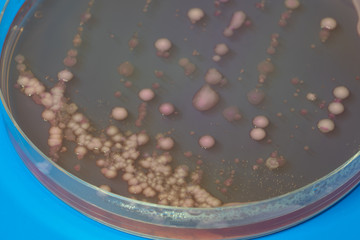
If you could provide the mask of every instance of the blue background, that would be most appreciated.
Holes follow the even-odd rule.
[[[1,114],[0,115],[0,159],[2,171],[0,173],[0,239],[35,239],[39,240],[46,239],[85,239],[89,240],[96,239],[116,240],[127,239],[143,239],[107,227],[83,215],[61,201],[44,187],[31,173],[26,167],[13,148],[8,137]],[[359,226],[360,209],[358,206],[360,198],[360,187],[356,187],[348,196],[326,211],[319,215],[299,225],[284,231],[261,238],[265,240],[300,239],[360,239],[360,224]],[[0,0],[0,5],[3,6],[4,0]],[[4,113],[3,107],[0,107],[0,112]]]

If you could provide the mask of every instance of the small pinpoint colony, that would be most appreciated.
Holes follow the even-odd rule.
[[[139,40],[137,34],[136,32],[128,42],[128,45],[131,51],[133,50],[137,47],[139,43]]]
[[[279,26],[284,27],[287,25],[288,18],[289,20],[294,9],[296,9],[299,8],[300,4],[299,0],[285,0],[284,4],[287,9],[286,11],[282,13],[280,19],[278,23]]]
[[[279,39],[279,34],[275,33],[274,32],[271,36],[271,39],[270,46],[268,47],[266,52],[270,55],[272,55],[276,53],[276,48],[277,48],[279,44],[278,37]]]
[[[336,20],[330,17],[326,17],[321,20],[320,25],[321,29],[319,33],[319,37],[321,42],[326,42],[330,36],[330,32],[336,28],[337,27],[337,23]]]

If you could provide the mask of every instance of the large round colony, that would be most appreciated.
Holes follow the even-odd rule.
[[[171,103],[162,103],[159,107],[159,112],[165,116],[168,116],[174,113],[175,112],[175,108],[173,104]]]
[[[330,36],[330,32],[334,30],[337,26],[337,24],[336,20],[330,17],[326,17],[321,20],[320,25],[321,29],[319,33],[319,37],[322,42],[326,42]]]
[[[116,107],[112,109],[112,113],[111,114],[112,118],[114,118],[116,120],[121,120],[119,121],[126,119],[128,117],[128,113],[126,109],[122,107]]]
[[[211,109],[216,106],[220,99],[220,98],[217,92],[214,91],[208,84],[205,85],[197,91],[193,98],[192,102],[194,107],[198,110],[201,111],[206,111]]]
[[[166,58],[170,56],[170,52],[169,51],[172,46],[172,44],[170,40],[166,38],[160,38],[155,41],[154,45],[157,51],[157,55],[161,57],[165,57]]]
[[[253,140],[258,141],[259,141],[263,140],[266,136],[266,131],[264,130],[269,124],[270,123],[267,117],[262,115],[259,115],[254,118],[252,122],[254,126],[254,127],[250,132],[250,136]]]
[[[344,86],[339,86],[335,88],[334,87],[333,93],[334,97],[340,100],[341,100],[345,99],[349,97],[350,93],[349,89]]]
[[[152,100],[155,96],[155,94],[153,90],[149,88],[144,88],[146,89],[142,89],[138,94],[139,97],[142,101],[147,102]]]
[[[207,149],[212,148],[215,144],[215,140],[212,136],[208,135],[206,135],[202,136],[199,140],[199,144],[202,148]]]
[[[192,23],[194,24],[202,19],[205,15],[204,11],[202,9],[198,8],[191,8],[190,10],[189,8],[188,14],[187,12],[188,17],[191,22]]]
[[[335,126],[334,122],[330,119],[322,119],[318,122],[317,126],[320,131],[324,133],[328,133],[334,130]]]
[[[285,3],[286,8],[291,9],[289,10],[293,10],[299,7],[300,6],[300,2],[297,0],[285,0],[284,5]]]

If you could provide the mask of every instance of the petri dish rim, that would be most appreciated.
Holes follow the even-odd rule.
[[[319,209],[315,207],[316,211],[311,211],[305,214],[302,218],[295,221],[291,221],[285,225],[276,225],[271,229],[264,230],[254,234],[246,235],[251,237],[259,236],[282,230],[297,224],[319,213],[334,204],[343,197],[356,186],[360,179],[360,167],[359,152],[339,167],[321,178],[312,183],[288,193],[266,200],[241,204],[234,206],[227,206],[215,208],[190,208],[172,207],[139,201],[104,191],[93,185],[88,183],[68,172],[50,159],[36,147],[21,129],[13,117],[9,108],[8,100],[3,92],[3,84],[6,84],[6,59],[12,59],[11,49],[7,49],[8,43],[12,30],[19,31],[19,26],[16,21],[17,17],[14,17],[14,21],[9,26],[5,39],[1,42],[2,49],[1,60],[1,88],[0,97],[5,111],[4,118],[4,122],[9,130],[9,136],[17,136],[18,140],[23,140],[25,145],[27,145],[33,150],[45,161],[68,177],[70,182],[76,182],[85,188],[89,188],[91,191],[103,194],[100,198],[109,197],[120,202],[125,202],[139,206],[148,209],[153,209],[161,211],[175,211],[178,213],[183,211],[188,213],[192,211],[197,214],[212,215],[220,212],[237,212],[236,210],[253,209],[299,197],[314,190],[318,190],[318,186],[330,184],[333,186],[330,192],[319,191],[313,195],[307,204],[299,205],[295,208],[278,214],[274,218],[286,216],[296,211],[300,211],[312,204],[324,205],[319,202],[334,193],[339,192],[332,199]],[[32,159],[21,157],[25,163],[38,179],[49,188],[48,182],[44,183],[44,179],[48,178],[52,183],[61,188],[63,185],[50,175],[44,174],[36,165]],[[214,222],[197,224],[187,228],[199,229],[203,230],[237,228],[238,223],[230,224],[220,224],[225,219],[221,218]],[[70,203],[70,205],[86,215],[112,227],[138,235],[151,236],[149,233],[144,234],[114,225],[105,219],[98,218],[91,214],[91,211],[87,212]],[[0,14],[0,25],[4,25],[3,22],[4,18],[8,12],[7,9],[14,1],[6,0]],[[269,215],[263,216],[258,219],[260,215],[256,215],[257,219],[251,219],[256,222],[247,222],[244,226],[258,222],[272,220]],[[36,1],[34,0],[26,0],[21,8],[31,8]],[[173,228],[182,228],[185,226],[180,226],[164,223],[163,226]],[[52,189],[53,193],[68,203],[70,202],[62,197]],[[235,234],[231,237],[243,236],[241,232]],[[331,184],[340,178],[336,185]],[[161,226],[160,221],[153,224]],[[16,149],[19,152],[24,145]],[[110,210],[99,208],[105,212]],[[134,221],[142,221],[139,219],[134,219]],[[39,178],[39,174],[45,175]],[[37,174],[34,168],[38,170]],[[222,217],[227,215],[223,213]],[[18,16],[21,13],[17,12]],[[352,174],[348,175],[349,171]],[[157,237],[164,237],[166,235]]]

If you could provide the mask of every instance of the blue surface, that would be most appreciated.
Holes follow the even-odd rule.
[[[107,227],[81,214],[64,203],[45,188],[32,174],[26,167],[15,151],[8,137],[2,118],[0,113],[0,143],[1,155],[0,159],[3,170],[0,175],[0,239],[35,239],[39,240],[46,239],[85,239],[89,240],[96,239],[116,240],[123,239],[142,239]],[[292,239],[360,239],[360,230],[358,217],[360,216],[360,209],[358,205],[360,198],[360,188],[358,187],[345,198],[325,212],[297,226],[281,232],[261,238],[265,240]],[[4,111],[2,105],[0,111]]]
[[[126,239],[142,239],[107,227],[85,216],[68,206],[46,189],[31,173],[26,167],[15,151],[9,140],[0,113],[0,148],[1,152],[0,159],[3,171],[0,174],[0,239],[35,239],[39,240],[46,239],[67,239],[71,240],[84,239],[90,240],[95,239],[117,240]],[[352,193],[335,205],[323,213],[297,226],[284,231],[261,238],[263,240],[302,239],[360,239],[360,230],[359,223],[360,209],[358,205],[360,198],[360,188],[358,187]],[[5,1],[0,0],[1,7]],[[2,106],[0,111],[4,111]]]

